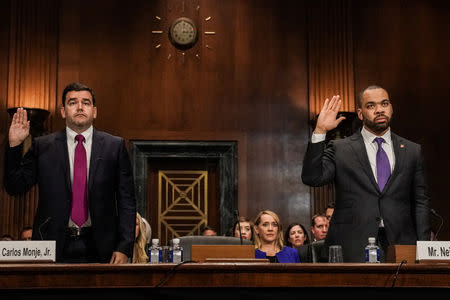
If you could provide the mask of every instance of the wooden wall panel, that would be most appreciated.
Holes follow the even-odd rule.
[[[9,41],[10,13],[10,5],[9,1],[0,1],[0,42],[0,67],[0,182],[3,183],[4,153],[2,149],[6,146],[9,126],[8,127],[9,117],[7,110],[7,87],[8,69],[9,61],[8,63]],[[2,187],[0,189],[0,235],[7,233],[14,235],[10,226],[14,223],[8,217],[11,215],[9,209],[10,201]]]
[[[355,112],[353,61],[352,26],[352,16],[351,1],[347,0],[331,1],[321,0],[308,2],[308,45],[309,81],[309,116],[311,121],[319,114],[325,99],[330,99],[334,95],[340,95],[342,100],[341,111]],[[327,204],[334,201],[335,193],[333,184],[311,188],[311,215],[325,212]]]
[[[8,36],[3,36],[5,42],[9,49],[1,49],[8,59],[8,67],[6,72],[7,84],[2,102],[2,107],[25,107],[46,109],[54,113],[55,108],[56,88],[57,75],[56,71],[58,46],[57,42],[59,5],[57,0],[33,1],[26,1],[17,0],[9,2],[9,19],[9,24],[3,23],[2,29],[9,29]],[[22,227],[31,226],[34,218],[38,196],[38,188],[33,188],[29,193],[15,197],[9,197],[2,188],[0,204],[4,207],[1,224],[3,231],[17,237]],[[2,123],[8,131],[9,127],[10,117],[6,116]],[[51,124],[52,117],[47,123]],[[3,149],[1,153],[3,158]]]

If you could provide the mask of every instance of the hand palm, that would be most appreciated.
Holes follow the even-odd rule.
[[[325,133],[337,127],[338,125],[345,117],[336,118],[339,111],[341,105],[341,101],[339,96],[333,96],[331,100],[326,99],[321,111],[318,117],[315,131],[318,133]]]
[[[24,108],[19,108],[13,117],[9,131],[9,138],[10,146],[15,146],[21,143],[26,139],[29,134],[30,130],[30,123],[27,119],[27,115],[26,110],[22,109]]]

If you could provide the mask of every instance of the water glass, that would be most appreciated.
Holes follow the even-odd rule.
[[[340,245],[331,245],[329,248],[329,263],[343,263],[343,257],[342,246]]]

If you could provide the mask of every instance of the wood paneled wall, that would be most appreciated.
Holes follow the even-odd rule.
[[[84,1],[37,1],[29,8],[48,21],[34,25],[25,10],[14,10],[24,5],[22,1],[11,0],[0,3],[0,92],[1,142],[5,143],[9,120],[5,111],[9,104],[17,104],[26,87],[31,87],[40,98],[38,103],[51,111],[49,130],[60,129],[65,124],[59,116],[60,96],[65,85],[73,81],[85,82],[95,90],[99,112],[96,127],[132,140],[238,140],[238,204],[241,215],[255,216],[260,209],[272,209],[279,214],[285,225],[296,220],[308,225],[311,213],[320,210],[330,195],[326,189],[317,193],[301,183],[302,160],[311,131],[309,120],[320,110],[323,99],[337,93],[344,98],[343,110],[354,111],[354,95],[367,84],[376,83],[386,86],[393,99],[395,112],[394,131],[422,144],[429,169],[434,207],[448,218],[446,200],[447,176],[442,176],[450,163],[446,156],[447,143],[442,137],[450,127],[446,120],[448,86],[449,46],[448,33],[449,6],[445,0],[419,1],[366,1],[226,0],[173,0],[91,1],[87,8]],[[13,208],[16,203],[33,202],[37,198],[35,192],[13,199],[0,188],[0,232],[18,233],[19,228],[32,220],[29,207]],[[168,26],[175,17],[186,15],[197,22],[200,34],[198,42],[191,50],[179,51],[172,47],[167,38]],[[52,81],[52,70],[56,65],[56,80]],[[441,238],[449,237],[447,228]],[[28,34],[11,36],[11,32]],[[151,33],[162,29],[163,34]],[[211,36],[204,31],[215,31]]]
[[[2,144],[6,143],[6,136],[9,126],[9,116],[4,114],[7,108],[17,107],[40,108],[55,112],[57,71],[59,1],[55,0],[34,1],[18,0],[3,4],[5,11],[9,12],[9,16],[4,19],[9,21],[2,24],[2,32],[5,33],[8,28],[8,35],[3,35],[2,44],[8,45],[8,49],[1,49],[8,59],[7,63],[2,61],[2,65],[7,66],[6,73],[2,73],[2,78],[6,78],[5,90],[1,95],[1,102],[4,109],[2,126],[5,130],[5,135]],[[38,199],[38,189],[35,187],[26,194],[14,197],[8,196],[2,187],[1,191],[0,210],[0,232],[9,233],[17,237],[24,226],[31,226],[33,221]],[[51,118],[47,123],[51,125]]]
[[[322,0],[308,2],[308,29],[309,97],[309,117],[311,121],[319,114],[325,99],[340,94],[342,101],[342,106],[340,110],[354,112],[355,110],[353,64],[352,23],[352,12],[351,1],[345,0],[331,1]],[[334,201],[335,192],[333,183],[320,187],[311,187],[311,214],[324,213],[328,204]]]

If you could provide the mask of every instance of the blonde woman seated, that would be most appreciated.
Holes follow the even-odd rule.
[[[254,238],[255,248],[255,258],[267,258],[270,262],[277,263],[299,263],[300,261],[297,250],[290,247],[284,246],[281,224],[278,216],[273,212],[269,210],[264,210],[258,214],[255,220],[254,230],[255,234]]]
[[[136,220],[135,239],[133,253],[132,263],[147,263],[148,261],[148,256],[146,250],[146,243],[147,245],[146,236],[146,226],[140,214],[136,212]]]

